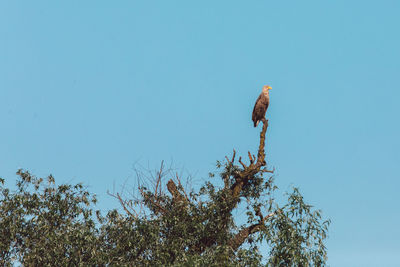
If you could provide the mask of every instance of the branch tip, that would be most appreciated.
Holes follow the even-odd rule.
[[[247,167],[242,161],[240,156],[239,158],[239,162],[243,167],[245,170]]]

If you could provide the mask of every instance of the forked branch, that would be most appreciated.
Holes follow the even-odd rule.
[[[236,202],[239,201],[239,196],[244,184],[246,184],[249,180],[253,179],[255,175],[259,172],[268,172],[270,171],[265,171],[261,168],[266,165],[265,158],[265,139],[266,133],[268,126],[268,120],[263,119],[263,126],[262,130],[260,134],[260,140],[258,152],[257,156],[257,160],[252,156],[250,152],[248,153],[250,161],[250,165],[246,166],[242,161],[240,156],[239,163],[242,165],[243,169],[241,172],[239,172],[235,178],[235,182],[230,188],[232,196],[236,199]],[[230,164],[234,164],[231,161]]]
[[[256,224],[251,225],[243,229],[237,233],[230,241],[229,239],[228,245],[235,251],[240,247],[249,236],[250,235],[259,231],[264,227],[265,227],[264,222],[268,219],[275,215],[275,213],[271,213],[266,216],[261,218],[259,222]]]

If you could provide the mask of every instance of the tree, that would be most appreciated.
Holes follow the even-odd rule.
[[[124,213],[114,210],[109,211],[104,217],[98,211],[94,212],[92,205],[96,203],[96,199],[80,185],[61,185],[56,187],[52,176],[48,177],[48,184],[27,172],[21,170],[17,173],[20,177],[16,191],[11,193],[9,189],[1,187],[0,212],[0,265],[10,265],[16,260],[27,266],[36,265],[79,265],[192,266],[324,266],[327,258],[327,252],[324,242],[330,220],[323,220],[319,210],[313,210],[311,205],[305,203],[297,187],[287,194],[287,202],[280,206],[273,196],[277,189],[274,184],[273,171],[267,169],[265,158],[265,137],[269,122],[264,120],[257,157],[248,152],[249,163],[245,164],[240,156],[236,162],[236,152],[224,162],[217,162],[217,166],[220,170],[219,176],[224,184],[218,187],[212,178],[198,190],[184,188],[178,175],[166,183],[167,193],[163,188],[163,178],[167,174],[162,165],[155,177],[153,187],[142,184],[138,187],[139,197],[124,197],[121,193],[111,194],[119,200]],[[242,208],[246,210],[247,223],[238,226],[233,211]],[[262,255],[269,255],[263,259]]]

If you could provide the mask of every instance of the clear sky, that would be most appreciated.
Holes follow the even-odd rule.
[[[399,180],[400,152],[399,98],[400,56],[400,1],[344,1],[174,1],[40,1],[0,1],[0,177],[6,178],[8,185],[14,184],[16,169],[24,168],[39,176],[53,174],[58,182],[84,183],[99,196],[99,207],[105,210],[118,206],[105,192],[134,177],[133,166],[136,162],[155,169],[163,159],[202,181],[207,179],[207,173],[214,170],[215,162],[231,154],[233,147],[244,156],[249,149],[255,153],[260,129],[254,129],[251,120],[252,107],[264,84],[272,85],[267,149],[269,165],[277,169],[276,181],[281,190],[289,190],[290,185],[299,186],[307,201],[323,210],[324,216],[332,219],[328,243],[329,265],[342,267],[399,266],[400,238]]]

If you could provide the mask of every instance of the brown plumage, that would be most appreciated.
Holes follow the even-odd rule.
[[[254,127],[257,127],[258,123],[264,119],[267,110],[269,105],[269,90],[272,89],[270,86],[266,85],[263,88],[261,93],[255,103],[252,115],[252,119],[254,123]]]

